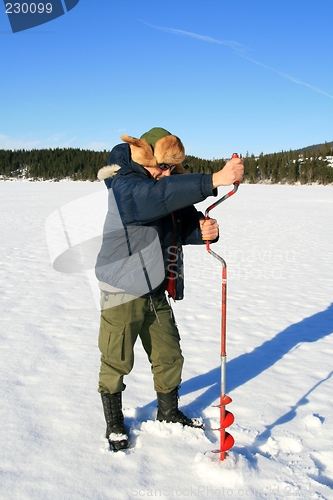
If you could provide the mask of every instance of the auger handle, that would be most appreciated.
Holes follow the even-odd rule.
[[[234,189],[229,192],[221,198],[219,200],[208,207],[205,212],[205,218],[206,220],[209,219],[208,215],[210,211],[228,198],[234,194],[238,189],[240,181],[236,181],[233,183]],[[240,156],[236,153],[232,153],[232,158],[237,158]]]
[[[210,211],[228,198],[237,192],[239,185],[240,181],[235,181],[233,184],[233,189],[217,201],[211,205],[206,209],[205,214],[204,220],[208,220],[210,219],[209,215],[208,215]],[[207,250],[209,250],[210,240],[205,240]],[[239,158],[239,156],[237,153],[233,153],[231,158]]]

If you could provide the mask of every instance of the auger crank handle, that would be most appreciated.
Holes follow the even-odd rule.
[[[204,218],[205,220],[209,220],[210,219],[209,215],[208,215],[210,211],[228,198],[234,194],[235,194],[238,189],[240,182],[238,181],[233,182],[234,188],[216,202],[211,205],[206,209]],[[237,153],[233,153],[231,158],[239,158],[239,156]],[[210,241],[206,239],[206,246],[208,250],[209,246]]]

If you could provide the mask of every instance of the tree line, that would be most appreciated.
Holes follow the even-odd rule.
[[[109,151],[98,152],[90,150],[83,150],[76,148],[55,148],[57,149],[9,150],[0,150],[0,179],[7,179],[13,178],[35,180],[46,180],[59,181],[63,179],[96,181],[98,169],[107,164]],[[255,183],[259,182],[292,184],[297,183],[305,184],[316,183],[327,185],[333,183],[333,143],[326,143],[298,150],[268,154],[261,153],[258,157],[247,153],[244,157],[244,182]],[[187,155],[184,164],[189,172],[213,173],[223,168],[227,159],[217,159],[209,160]]]
[[[109,154],[107,151],[102,152],[98,152],[90,150],[82,150],[78,148],[55,148],[57,149],[9,150],[0,150],[0,175],[4,178],[27,178],[33,180],[49,180],[58,181],[67,178],[73,180],[87,180],[92,181],[96,180],[96,176],[99,168],[106,165]]]

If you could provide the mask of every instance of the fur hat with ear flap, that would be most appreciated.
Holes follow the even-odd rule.
[[[121,139],[130,145],[132,160],[145,167],[158,167],[159,164],[165,164],[177,167],[171,172],[177,174],[186,173],[186,169],[182,166],[185,156],[185,152],[184,147],[180,139],[163,128],[155,127],[141,136],[140,139],[133,138],[127,135],[122,135]]]

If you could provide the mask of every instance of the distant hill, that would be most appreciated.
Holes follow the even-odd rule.
[[[319,144],[314,144],[316,145],[308,146],[294,151],[300,154],[307,153],[311,152],[318,151],[322,150],[325,146],[328,146],[331,150],[333,147],[333,141],[331,142],[327,142]]]

